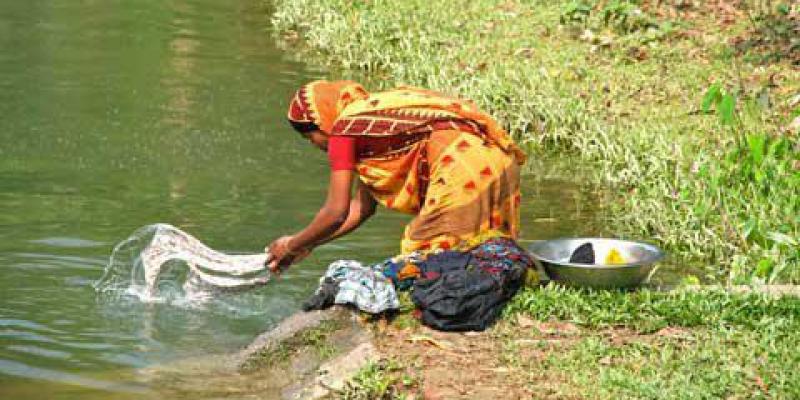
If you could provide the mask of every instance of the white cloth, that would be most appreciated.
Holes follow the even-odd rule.
[[[350,260],[339,260],[330,264],[324,276],[320,280],[321,284],[327,276],[338,283],[338,290],[334,300],[334,304],[348,304],[353,305],[363,311],[374,314],[380,313],[392,309],[399,309],[400,304],[392,282],[379,271],[374,270],[356,261]]]
[[[185,293],[196,293],[211,289],[241,289],[266,284],[270,279],[270,272],[266,266],[267,254],[230,255],[213,250],[189,234],[171,225],[161,223],[142,227],[115,247],[104,275],[94,286],[100,290],[108,290],[144,288],[145,296],[158,297],[159,280],[169,264],[183,263],[189,269],[182,286]]]
[[[144,268],[146,285],[151,288],[155,285],[163,265],[172,260],[177,260],[185,262],[195,276],[191,277],[216,287],[225,288],[232,288],[266,283],[269,279],[269,273],[266,267],[267,254],[229,255],[211,249],[192,236],[169,224],[158,224],[154,226],[156,231],[148,246],[141,253],[141,260]]]

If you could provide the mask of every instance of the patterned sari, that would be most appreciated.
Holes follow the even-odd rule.
[[[302,87],[291,101],[288,117],[295,127],[317,128],[326,134],[356,137],[359,142],[356,168],[359,178],[379,203],[385,207],[417,216],[406,226],[401,245],[402,254],[443,249],[466,249],[492,238],[502,237],[516,239],[519,225],[519,169],[526,157],[496,121],[469,102],[424,89],[405,87],[371,94],[358,84],[347,81],[316,81]]]

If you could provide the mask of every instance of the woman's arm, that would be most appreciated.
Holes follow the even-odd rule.
[[[356,188],[354,198],[350,201],[349,212],[345,221],[337,231],[315,243],[315,246],[323,244],[345,235],[359,227],[364,222],[372,216],[375,212],[377,203],[367,188],[360,181],[356,180]]]
[[[351,190],[353,171],[349,170],[331,170],[329,187],[327,197],[323,206],[309,225],[298,233],[292,236],[292,240],[288,243],[291,250],[298,250],[314,246],[319,242],[330,237],[344,226],[349,218],[351,198]]]
[[[332,170],[330,176],[330,181],[326,201],[315,217],[308,226],[293,236],[284,236],[271,243],[268,247],[268,252],[271,257],[268,265],[271,270],[278,271],[280,266],[289,266],[299,254],[319,241],[329,237],[339,230],[347,219],[351,200],[352,170]]]

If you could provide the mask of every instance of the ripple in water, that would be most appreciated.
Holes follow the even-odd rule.
[[[215,251],[185,232],[169,224],[160,223],[145,226],[135,231],[132,235],[115,246],[103,275],[93,286],[99,293],[112,297],[133,297],[147,303],[165,303],[183,306],[203,305],[218,298],[224,293],[239,292],[266,284],[271,278],[266,265],[267,254],[230,255]]]

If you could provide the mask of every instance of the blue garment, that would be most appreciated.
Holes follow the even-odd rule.
[[[407,255],[401,255],[390,258],[380,263],[373,265],[373,270],[381,273],[392,281],[396,289],[401,291],[410,289],[413,284],[413,279],[399,279],[400,271],[408,264],[420,265],[425,258],[418,252],[414,252]]]
[[[505,304],[517,291],[522,285],[526,269],[533,265],[531,257],[512,240],[503,238],[491,239],[466,252],[446,251],[431,255],[420,265],[421,278],[416,280],[413,287],[412,299],[420,310],[423,323],[437,329],[449,331],[484,330],[496,320]]]
[[[322,288],[327,278],[338,284],[338,290],[335,295],[334,304],[348,304],[353,305],[363,311],[375,314],[390,310],[399,309],[400,305],[394,288],[390,280],[381,273],[352,260],[340,260],[332,263],[320,281]]]

